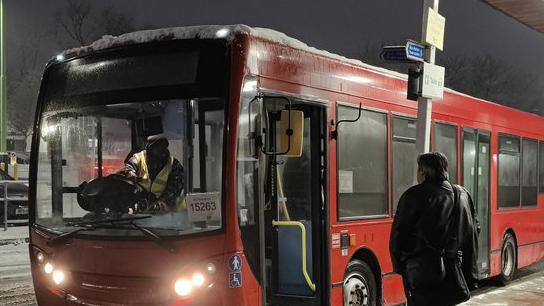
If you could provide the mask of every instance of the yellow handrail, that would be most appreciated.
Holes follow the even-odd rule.
[[[279,198],[282,199],[277,202],[281,201],[280,206],[280,211],[282,211],[286,220],[286,221],[290,221],[290,216],[287,207],[284,193],[283,188],[283,183],[282,178],[280,174],[279,167],[277,167],[277,178],[278,188]]]
[[[277,227],[282,226],[286,227],[289,226],[297,227],[301,230],[301,234],[302,240],[301,238],[302,260],[302,272],[305,279],[309,287],[313,291],[317,290],[315,285],[310,278],[307,271],[306,251],[306,229],[304,224],[300,222],[296,221],[277,221],[273,220],[272,225]]]

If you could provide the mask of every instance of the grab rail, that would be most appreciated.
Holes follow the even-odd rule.
[[[306,252],[307,254],[306,245],[306,228],[304,224],[300,222],[296,221],[277,221],[273,220],[272,223],[273,226],[278,227],[282,226],[285,227],[291,226],[292,227],[297,227],[301,230],[301,234],[302,264],[302,272],[307,284],[311,290],[315,292],[316,288],[315,284],[312,281],[307,271],[307,267]]]

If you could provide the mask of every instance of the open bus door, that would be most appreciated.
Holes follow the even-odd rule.
[[[277,101],[267,101],[263,102],[264,114],[265,139],[262,149],[262,155],[265,160],[263,192],[264,196],[263,205],[264,232],[261,237],[264,242],[264,268],[265,272],[264,291],[266,305],[294,305],[323,305],[325,297],[326,245],[324,237],[325,221],[323,177],[324,161],[324,120],[322,108],[303,104],[295,104],[285,107],[285,98],[271,99]]]

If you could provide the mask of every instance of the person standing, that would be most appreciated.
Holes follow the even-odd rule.
[[[394,272],[402,275],[406,297],[409,306],[433,305],[431,306],[454,305],[469,298],[469,289],[477,286],[477,221],[472,201],[466,189],[451,184],[448,180],[448,160],[440,151],[420,155],[417,161],[418,165],[417,176],[418,184],[408,189],[400,198],[391,231],[390,250]]]

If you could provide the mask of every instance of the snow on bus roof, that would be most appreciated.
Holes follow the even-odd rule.
[[[63,58],[67,58],[115,47],[158,41],[176,40],[200,38],[203,39],[225,39],[230,40],[234,38],[236,34],[242,33],[246,33],[252,36],[264,39],[314,54],[340,61],[340,62],[349,64],[387,76],[403,80],[407,80],[407,75],[398,72],[367,64],[359,60],[347,58],[343,56],[309,46],[307,44],[278,31],[266,28],[251,27],[243,24],[236,24],[234,25],[206,25],[165,28],[153,30],[147,30],[128,33],[117,36],[107,35],[87,46],[67,50],[62,53]],[[491,102],[458,92],[449,88],[445,88],[446,91],[490,103]]]
[[[366,64],[358,60],[352,59],[312,47],[296,39],[292,38],[281,32],[265,28],[253,28],[246,25],[238,24],[236,25],[214,25],[194,26],[167,28],[134,32],[115,36],[107,35],[87,46],[67,50],[61,54],[65,58],[81,55],[97,51],[120,46],[137,44],[156,41],[190,39],[194,38],[209,39],[220,38],[225,39],[233,39],[236,33],[246,33],[252,36],[279,43],[290,47],[326,57],[377,72],[383,74],[405,80],[408,79],[406,75],[397,72]]]

